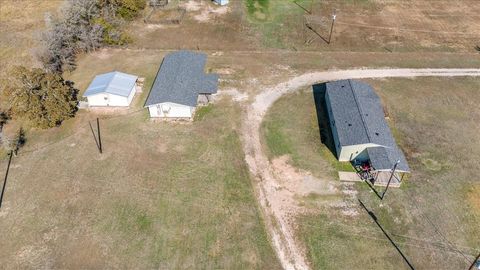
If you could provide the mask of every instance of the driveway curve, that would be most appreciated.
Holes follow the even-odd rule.
[[[254,178],[254,186],[257,199],[261,207],[268,232],[277,255],[284,269],[310,269],[303,248],[296,240],[291,210],[296,208],[294,194],[289,194],[289,190],[282,187],[281,175],[274,171],[262,147],[260,137],[260,127],[266,113],[273,103],[284,94],[298,90],[302,88],[316,83],[336,80],[347,79],[405,77],[422,77],[426,76],[443,77],[466,76],[480,76],[480,69],[430,69],[358,69],[329,71],[309,73],[296,77],[265,90],[255,96],[253,103],[248,105],[247,112],[242,128],[242,138],[246,161],[250,171]]]

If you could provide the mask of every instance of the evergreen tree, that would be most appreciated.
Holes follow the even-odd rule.
[[[69,81],[65,81],[60,75],[46,72],[41,69],[35,69],[29,70],[23,67],[15,67],[11,75],[12,80],[5,88],[3,93],[6,103],[9,107],[9,111],[13,117],[26,118],[36,127],[43,128],[58,126],[65,120],[74,116],[77,109],[77,95],[78,91],[73,87],[73,83]]]

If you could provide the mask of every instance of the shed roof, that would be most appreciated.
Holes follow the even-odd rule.
[[[364,144],[374,144],[382,147],[367,148],[368,153],[375,169],[379,170],[386,169],[391,169],[396,162],[400,159],[400,164],[396,167],[405,171],[409,171],[408,165],[402,152],[398,147],[387,123],[385,120],[383,108],[380,99],[371,86],[363,82],[352,80],[343,80],[339,81],[326,83],[326,92],[331,109],[330,114],[338,135],[338,139],[341,146]]]
[[[149,95],[146,101],[145,106],[168,102],[176,103],[193,107],[197,105],[198,94],[212,94],[217,92],[218,86],[218,74],[205,74],[204,69],[207,57],[206,54],[182,50],[166,55],[160,67]]]
[[[128,97],[133,89],[136,82],[138,78],[137,76],[124,73],[116,71],[107,73],[96,76],[89,86],[85,92],[83,96],[85,97],[95,95],[101,93],[107,93],[121,96]]]

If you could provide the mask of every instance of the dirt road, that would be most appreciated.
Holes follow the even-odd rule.
[[[295,239],[294,230],[294,216],[303,210],[296,202],[295,193],[283,185],[286,176],[282,176],[282,171],[274,170],[262,148],[259,129],[266,112],[277,99],[285,94],[319,82],[343,79],[402,77],[410,77],[433,76],[440,77],[463,76],[480,76],[480,69],[358,69],[356,70],[345,70],[318,72],[305,74],[291,79],[266,90],[255,96],[253,103],[249,105],[242,129],[242,136],[246,161],[249,167],[250,172],[255,176],[254,185],[257,198],[262,208],[267,228],[278,257],[284,269],[310,269],[303,248]]]

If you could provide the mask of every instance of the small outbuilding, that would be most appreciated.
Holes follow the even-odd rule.
[[[137,76],[115,71],[113,72],[97,75],[86,90],[83,96],[87,98],[89,107],[104,107],[108,106],[115,107],[125,107],[129,106],[135,94],[136,90]]]
[[[332,133],[335,144],[336,154],[339,161],[347,161],[357,164],[362,164],[358,167],[365,169],[368,176],[374,182],[379,182],[390,181],[393,177],[393,181],[399,184],[404,173],[410,172],[408,164],[403,153],[398,147],[387,123],[385,119],[383,107],[380,99],[371,86],[363,82],[352,80],[340,80],[342,81],[327,82],[325,98]]]
[[[211,100],[211,95],[217,93],[218,85],[218,74],[205,74],[204,70],[207,58],[206,54],[183,50],[166,55],[160,67],[148,97],[144,106],[149,109],[150,117],[155,118],[192,118],[198,104],[207,104]]]

